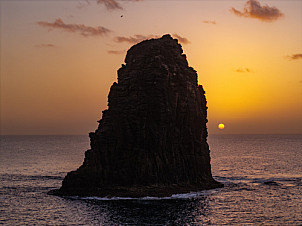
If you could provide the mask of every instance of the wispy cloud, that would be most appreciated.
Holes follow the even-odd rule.
[[[100,4],[104,4],[107,9],[110,10],[123,10],[122,6],[115,0],[97,0],[97,3]]]
[[[234,8],[231,8],[230,11],[235,14],[235,15],[249,18],[253,18],[258,19],[262,21],[269,22],[271,22],[280,18],[281,17],[285,16],[284,15],[279,9],[275,7],[271,7],[267,5],[265,5],[261,6],[260,2],[256,0],[251,0],[247,1],[243,10],[244,11],[240,11]]]
[[[127,51],[123,50],[119,51],[115,50],[108,50],[107,52],[110,54],[118,55],[123,54]]]
[[[178,39],[179,42],[183,44],[189,44],[190,42],[187,38],[179,36],[178,34],[173,34],[172,36],[177,39]]]
[[[111,30],[101,26],[95,27],[87,26],[83,24],[65,24],[61,18],[57,18],[53,23],[42,21],[37,22],[38,25],[51,29],[59,29],[63,30],[67,32],[78,33],[83,36],[85,37],[92,36],[103,36],[111,32]]]
[[[217,21],[212,21],[206,20],[201,22],[204,22],[202,23],[210,24],[214,24],[215,26],[216,22]]]
[[[156,35],[135,35],[127,37],[123,36],[118,36],[114,38],[114,41],[119,43],[126,42],[131,44],[135,44],[140,42],[144,40],[155,38],[160,38],[160,36]],[[173,34],[172,36],[177,39],[178,39],[179,42],[183,44],[189,44],[190,42],[187,38],[179,36],[178,34]]]
[[[157,38],[160,36],[152,35],[134,35],[132,36],[127,37],[123,36],[118,36],[114,38],[114,41],[119,43],[126,42],[126,43],[135,44],[144,40],[153,38]]]
[[[37,44],[39,45],[35,45],[35,47],[40,48],[52,48],[57,47],[53,44]]]
[[[251,69],[247,68],[239,68],[235,70],[235,72],[244,73],[248,73],[252,72]]]
[[[114,0],[97,0],[97,3],[100,4],[104,4],[107,9],[110,10],[123,10],[123,8],[118,1]],[[144,1],[142,0],[121,0],[124,1]]]
[[[84,0],[86,1],[82,1],[78,2],[78,4],[77,8],[80,9],[86,8],[88,6],[92,4],[88,1],[90,0]]]
[[[302,59],[302,54],[301,53],[299,54],[293,54],[286,57],[290,60],[297,60]]]

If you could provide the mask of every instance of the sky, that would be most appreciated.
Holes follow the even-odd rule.
[[[117,79],[117,71],[124,62],[126,51],[133,45],[143,40],[170,34],[181,42],[189,63],[198,73],[198,82],[204,86],[208,103],[208,134],[291,134],[302,133],[302,1],[296,0],[239,0],[233,1],[221,0],[65,0],[56,1],[52,0],[0,0],[0,73],[1,77],[0,128],[1,134],[16,135],[87,134],[97,128],[97,122],[102,116],[102,111],[107,108],[107,98],[110,87]],[[217,128],[221,122],[225,125],[224,129]]]

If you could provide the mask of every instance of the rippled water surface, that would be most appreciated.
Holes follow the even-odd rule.
[[[302,172],[302,135],[213,135],[208,138],[211,151],[212,172],[216,179],[224,183],[225,188],[195,193],[175,195],[161,199],[153,197],[147,197],[139,199],[101,199],[93,197],[82,198],[74,197],[65,198],[47,195],[48,190],[60,187],[61,182],[68,171],[74,170],[83,163],[85,149],[89,149],[89,141],[88,136],[1,136],[0,167],[0,224],[11,225],[38,224],[65,225],[75,224],[80,225],[204,225],[256,224],[269,225],[302,225],[302,192],[301,188]]]

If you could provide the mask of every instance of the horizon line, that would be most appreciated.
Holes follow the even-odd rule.
[[[302,135],[302,131],[301,133],[214,133],[208,134],[208,136],[213,135]],[[89,138],[89,133],[87,134],[0,134],[0,136],[88,136]]]

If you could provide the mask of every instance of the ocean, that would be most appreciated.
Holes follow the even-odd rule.
[[[302,225],[302,135],[210,135],[208,139],[211,152],[212,173],[215,179],[225,184],[224,188],[185,194],[179,194],[164,198],[148,197],[137,199],[124,198],[70,197],[59,197],[47,195],[48,190],[59,188],[66,173],[79,167],[84,159],[84,153],[89,147],[89,140],[88,136],[0,136],[0,148],[0,224],[9,225],[172,225]]]

